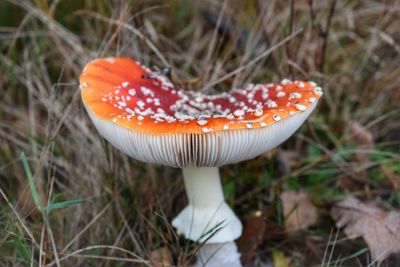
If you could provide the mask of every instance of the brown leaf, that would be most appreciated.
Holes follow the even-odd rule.
[[[237,245],[241,254],[241,258],[244,263],[251,261],[256,254],[257,247],[261,244],[264,233],[266,228],[266,224],[261,211],[258,211],[245,217],[245,220],[243,233],[241,237],[237,241]]]
[[[396,175],[396,174],[392,169],[385,165],[381,165],[381,167],[382,171],[385,175],[390,181],[392,184],[394,189],[396,190],[400,190],[400,176]]]
[[[337,177],[335,182],[335,186],[342,188],[342,189],[353,190],[356,188],[357,188],[357,184],[355,180],[349,175],[344,174]]]
[[[357,149],[362,150],[370,150],[374,149],[374,138],[371,132],[364,126],[358,122],[356,121],[352,121],[348,123],[349,132],[348,139],[348,140],[352,140],[356,142],[357,146]],[[356,161],[357,160],[362,163],[365,163],[369,161],[370,157],[370,153],[362,152],[364,151],[360,151],[355,154]]]
[[[372,204],[365,204],[356,198],[351,196],[335,205],[331,211],[331,216],[336,222],[337,227],[345,227],[344,230],[345,234],[351,239],[359,237],[363,237],[370,250],[372,258],[380,262],[387,258],[391,254],[400,252],[400,213],[393,211],[388,212],[384,211]]]
[[[301,160],[301,156],[298,151],[292,150],[278,150],[276,157],[276,158],[278,165],[278,170],[280,175],[283,176],[290,174],[291,170],[299,165],[299,164]]]
[[[156,267],[162,267],[171,266],[173,265],[171,253],[167,247],[162,247],[152,251],[150,254],[150,258],[151,266]]]
[[[277,150],[275,149],[271,149],[273,150],[270,150],[262,154],[261,153],[261,157],[266,159],[268,160],[272,160],[275,156],[277,154]]]
[[[335,186],[351,191],[353,191],[362,190],[366,184],[368,184],[370,181],[363,172],[361,173],[356,173],[346,172],[336,177]]]
[[[312,203],[307,193],[303,191],[297,191],[289,190],[285,191],[281,194],[281,198],[283,206],[283,212],[285,219],[285,226],[287,231],[290,232],[296,231],[308,228],[310,226],[315,224],[317,220],[317,209]]]

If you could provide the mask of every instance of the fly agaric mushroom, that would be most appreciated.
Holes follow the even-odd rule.
[[[218,167],[250,159],[277,146],[290,137],[302,124],[314,109],[322,93],[322,89],[312,82],[283,80],[278,84],[250,84],[244,89],[235,89],[228,93],[209,95],[197,92],[179,90],[163,75],[153,72],[136,61],[126,58],[107,58],[95,60],[86,65],[80,77],[80,85],[83,103],[90,117],[100,134],[119,150],[135,159],[149,163],[160,164],[183,169],[183,174],[189,205],[172,221],[172,225],[189,239],[195,241],[206,241],[214,251],[216,246],[226,252],[229,256],[218,253],[222,257],[207,262],[210,267],[214,261],[216,266],[240,266],[239,256],[234,241],[242,234],[242,224],[224,200]],[[210,236],[204,235],[217,227],[218,231]],[[210,255],[205,248],[203,255]]]

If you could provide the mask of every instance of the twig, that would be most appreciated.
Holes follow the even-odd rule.
[[[332,0],[330,7],[329,14],[328,14],[326,26],[323,32],[321,32],[322,37],[323,39],[323,43],[321,49],[321,59],[319,69],[322,74],[324,71],[325,62],[326,56],[326,52],[328,44],[328,39],[331,26],[332,20],[334,13],[337,1],[338,0]]]
[[[315,26],[315,13],[313,3],[314,3],[313,0],[308,0],[309,13],[311,25],[311,28],[314,28]]]
[[[214,30],[210,44],[208,47],[206,57],[203,64],[203,68],[205,68],[203,78],[203,82],[207,80],[208,79],[210,70],[211,70],[210,65],[210,61],[215,48],[219,29],[222,21],[224,11],[225,12],[227,1],[225,0],[221,8],[218,18],[217,23]]]
[[[73,252],[66,255],[58,260],[63,261],[71,257],[73,257],[79,255],[83,252],[92,250],[103,249],[108,249],[123,252],[135,258],[136,259],[129,259],[130,262],[142,263],[148,265],[149,265],[148,261],[142,260],[139,256],[132,252],[128,250],[118,247],[107,245],[93,245],[95,246],[90,246],[74,251]],[[54,261],[46,265],[47,266],[49,267],[54,265],[55,263]],[[118,258],[112,257],[114,260]],[[99,258],[105,256],[98,256]],[[89,257],[91,256],[89,255],[85,255]],[[93,257],[95,256],[94,254]],[[110,257],[105,257],[108,258]]]
[[[50,242],[53,252],[54,257],[54,261],[57,267],[60,267],[60,260],[57,251],[57,249],[53,233],[51,229],[50,223],[48,222],[47,218],[45,218],[45,222],[47,230],[47,234],[50,240]]]
[[[295,1],[293,0],[291,0],[290,5],[290,17],[289,15],[290,22],[289,31],[289,35],[292,34],[294,28],[295,14],[294,9],[295,5]],[[285,52],[287,56],[287,60],[292,62],[292,58],[290,46],[290,42],[287,42],[285,46]],[[288,64],[288,68],[290,76],[290,78],[293,78],[294,74],[293,75],[293,70],[292,65]]]

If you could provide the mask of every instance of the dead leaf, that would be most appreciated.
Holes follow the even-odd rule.
[[[171,253],[167,247],[162,247],[152,251],[150,254],[150,258],[151,266],[156,267],[162,267],[171,266],[173,265]]]
[[[335,185],[336,186],[340,188],[350,190],[355,190],[353,189],[357,188],[357,184],[355,180],[349,175],[345,174],[341,175],[340,175],[336,178]]]
[[[290,174],[291,170],[299,165],[300,161],[301,161],[301,157],[298,151],[292,150],[283,150],[279,149],[277,153],[276,158],[278,165],[278,171],[280,175],[281,176],[285,176],[289,174]]]
[[[335,182],[335,186],[351,191],[363,190],[362,189],[366,186],[364,185],[369,184],[370,181],[363,172],[359,173],[344,172],[344,173],[336,177]]]
[[[285,219],[285,227],[288,232],[292,232],[308,228],[309,226],[314,225],[317,221],[317,209],[312,203],[307,193],[303,191],[297,191],[289,190],[285,191],[281,194],[281,198],[283,207],[283,212]]]
[[[245,220],[243,233],[241,237],[237,241],[237,245],[241,254],[241,258],[244,263],[246,263],[252,260],[256,254],[257,247],[261,244],[262,240],[266,227],[265,219],[261,211],[258,211],[245,217]]]
[[[347,124],[347,126],[349,130],[348,140],[352,140],[356,142],[357,146],[357,149],[362,151],[355,153],[355,157],[359,162],[364,163],[369,162],[370,157],[371,153],[364,152],[361,150],[370,150],[374,149],[374,139],[373,135],[370,130],[358,122],[356,121],[352,121]]]
[[[268,160],[272,160],[275,156],[277,153],[277,149],[274,149],[270,150],[260,155],[263,159],[264,158]]]
[[[331,211],[331,216],[336,222],[336,227],[344,227],[344,232],[350,239],[354,239],[358,237],[363,237],[369,248],[373,259],[380,263],[391,254],[400,252],[400,213],[393,211],[388,212],[384,211],[372,204],[365,204],[356,198],[351,196],[335,205]]]
[[[394,189],[396,190],[400,190],[400,176],[396,175],[396,174],[392,169],[385,165],[381,165],[381,166],[382,171],[390,181],[392,184]]]

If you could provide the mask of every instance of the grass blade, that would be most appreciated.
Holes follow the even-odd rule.
[[[22,162],[24,169],[26,175],[28,180],[28,184],[31,192],[32,197],[36,207],[40,212],[41,210],[41,203],[36,187],[34,182],[33,177],[28,161],[24,152],[22,151],[20,155],[20,158]]]
[[[49,213],[50,215],[51,211],[58,209],[62,209],[74,206],[89,202],[87,200],[83,200],[77,199],[75,200],[69,200],[60,202],[50,203],[45,209],[48,215]]]

